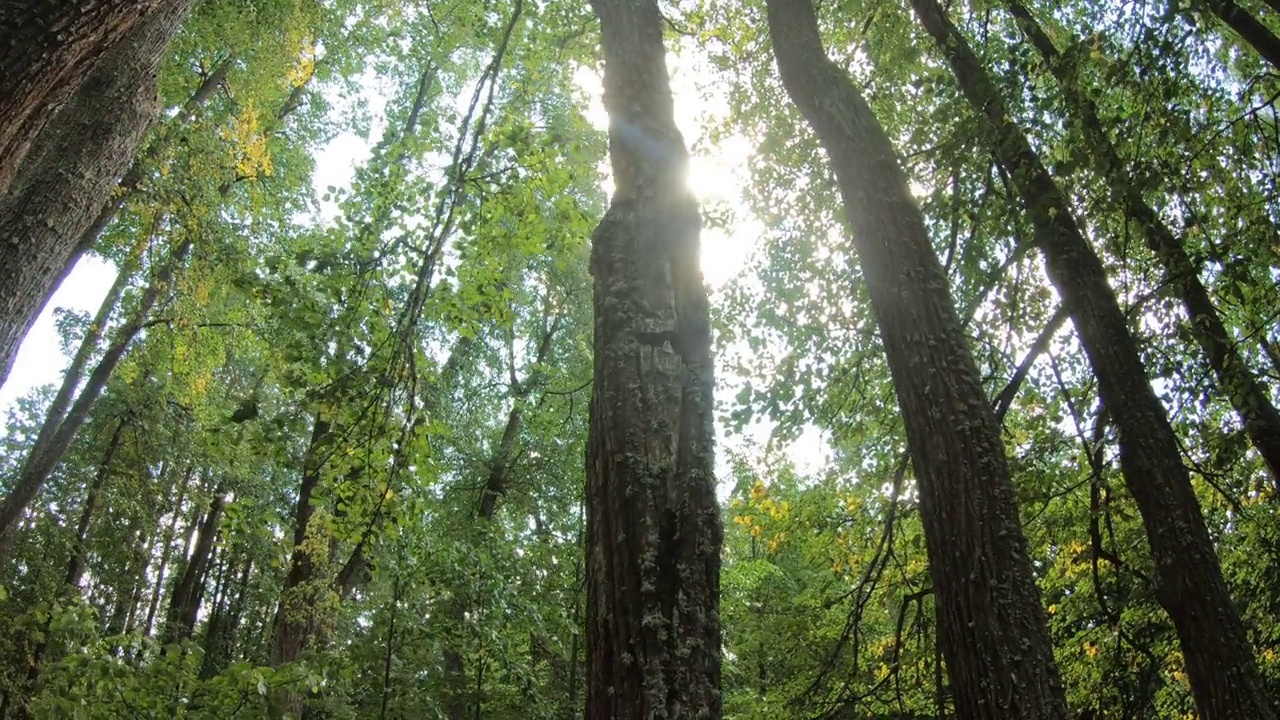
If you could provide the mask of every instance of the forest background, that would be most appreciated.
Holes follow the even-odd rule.
[[[585,474],[593,362],[591,239],[612,195],[597,20],[588,4],[507,0],[401,3],[372,0],[197,2],[166,51],[157,76],[161,111],[110,203],[116,210],[42,314],[4,384],[0,482],[7,492],[43,462],[38,493],[0,554],[0,717],[253,717],[304,710],[313,717],[581,718],[589,687]],[[691,149],[687,183],[702,205],[701,267],[710,288],[716,367],[716,489],[725,528],[719,598],[724,717],[952,718],[964,700],[948,676],[907,429],[836,173],[780,78],[764,2],[662,3],[677,123]],[[1274,2],[956,2],[945,8],[1005,104],[1001,119],[1024,131],[1098,254],[1165,412],[1267,697],[1280,697],[1280,470],[1248,420],[1280,401],[1280,116],[1280,9]],[[1067,706],[1100,719],[1198,717],[1179,632],[1163,603],[1143,513],[1121,473],[1121,434],[1039,248],[1037,221],[1013,168],[917,14],[925,3],[854,0],[816,5],[827,55],[858,86],[895,147],[995,415]],[[1221,334],[1188,320],[1187,275],[1169,272],[1169,248],[1151,244],[1153,226],[1165,227],[1199,279]],[[1049,45],[1033,42],[1018,8],[1036,21]]]

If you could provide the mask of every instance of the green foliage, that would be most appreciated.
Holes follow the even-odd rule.
[[[0,578],[0,696],[40,717],[267,717],[305,706],[330,718],[420,717],[563,718],[579,716],[586,680],[582,487],[591,369],[589,235],[604,210],[606,134],[592,124],[580,79],[597,65],[595,23],[586,2],[202,2],[173,47],[160,77],[162,115],[137,160],[140,179],[93,250],[119,267],[138,266],[108,324],[108,338],[138,313],[144,290],[184,240],[193,242],[65,458],[26,517]],[[894,390],[826,158],[782,90],[767,42],[761,2],[663,4],[696,90],[677,103],[706,105],[697,152],[749,149],[727,208],[708,207],[709,228],[753,246],[745,268],[714,292],[726,537],[721,591],[726,717],[947,717],[951,693],[938,647],[928,563]],[[1280,400],[1276,76],[1233,33],[1181,4],[1032,3],[1152,204],[1191,254],[1250,371]],[[1114,438],[1073,331],[1064,326],[1029,367],[1002,425],[1029,544],[1070,704],[1108,718],[1191,717],[1193,708],[1176,637],[1155,596],[1143,525],[1119,478]],[[1140,338],[1147,368],[1173,419],[1220,556],[1273,696],[1280,696],[1280,542],[1276,492],[1133,225],[1109,209],[1107,181],[1091,171],[1060,89],[999,3],[963,2],[951,10],[1080,214]],[[990,395],[1001,393],[1058,307],[1008,179],[982,147],[977,123],[911,15],[897,3],[820,3],[825,42],[866,94],[910,176]],[[0,486],[7,488],[34,442],[52,393],[40,388],[12,406],[0,446]],[[166,644],[172,599],[205,528],[217,536],[197,582],[196,622],[189,636]],[[284,612],[308,629],[301,651],[283,659],[274,640]],[[348,160],[348,147],[360,147],[349,183],[315,188],[312,181]],[[67,350],[76,348],[90,320],[64,312],[57,323]],[[200,106],[182,110],[201,83],[225,65],[225,78]],[[313,512],[295,549],[303,488]],[[215,527],[208,508],[221,492],[226,506]]]

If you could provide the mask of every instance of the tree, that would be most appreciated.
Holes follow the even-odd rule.
[[[698,264],[699,212],[682,179],[688,154],[675,123],[658,5],[651,0],[594,0],[604,55],[604,102],[610,116],[610,150],[615,190],[609,209],[594,234],[591,266],[595,284],[594,380],[587,462],[587,608],[587,717],[634,718],[720,717],[719,553],[722,535],[715,495],[713,460],[711,341],[706,293]]]
[[[1194,264],[1174,232],[1146,199],[1128,164],[1121,159],[1079,77],[1026,7],[1018,0],[1005,0],[1022,31],[1041,56],[1069,102],[1073,120],[1082,136],[1082,144],[1091,158],[1096,171],[1110,187],[1109,198],[1113,211],[1121,213],[1136,226],[1163,267],[1166,280],[1178,293],[1186,311],[1191,332],[1207,358],[1217,379],[1219,391],[1226,396],[1240,417],[1244,430],[1270,470],[1273,481],[1280,490],[1280,412],[1271,400],[1267,389],[1250,370],[1200,277]]]
[[[55,21],[51,29],[71,36],[41,60],[57,60],[64,42],[70,47],[89,40],[75,40],[75,32],[101,33],[109,46],[55,115],[47,106],[33,111],[33,115],[54,115],[36,135],[27,127],[30,148],[18,169],[3,177],[16,149],[0,126],[0,155],[6,158],[0,169],[0,296],[0,386],[6,380],[20,344],[52,289],[65,277],[81,237],[107,203],[112,189],[129,165],[157,111],[156,69],[194,0],[165,0],[134,8],[135,3],[95,3],[53,12],[74,16]],[[126,29],[114,40],[109,19],[92,16],[118,4],[125,15],[117,22]],[[71,60],[63,59],[44,71],[44,80],[55,79]],[[0,87],[0,99],[7,111],[22,108],[23,101],[11,100]],[[5,71],[22,72],[17,68],[4,68],[6,81],[20,78]],[[96,19],[95,25],[77,31],[78,23]],[[6,53],[6,61],[20,59],[21,52]],[[5,3],[4,12],[12,6],[32,3]],[[63,29],[58,23],[66,21],[76,23]],[[34,16],[21,21],[35,23]]]
[[[902,413],[920,493],[922,517],[939,617],[939,631],[959,715],[968,718],[1067,718],[1066,705],[1026,547],[995,417],[984,391],[921,216],[887,135],[848,76],[825,56],[811,2],[769,0],[769,29],[784,87],[820,139],[835,172]]]
[[[1016,164],[992,151],[990,119],[977,113],[915,16],[883,3],[735,3],[584,3],[259,0],[196,5],[156,70],[160,118],[76,248],[121,270],[99,312],[52,309],[63,352],[75,356],[61,383],[19,396],[0,425],[0,492],[29,494],[0,567],[0,715],[123,717],[539,718],[652,715],[932,720],[976,716],[1197,717],[1192,660],[1163,601],[1143,507],[1126,488],[1132,438],[1069,321],[1080,314],[1046,274]],[[1231,390],[1189,323],[1185,291],[1143,230],[1151,216],[1178,241],[1236,357],[1275,405],[1280,147],[1269,66],[1203,3],[1134,14],[1112,0],[1027,3],[1075,81],[1062,82],[1004,5],[951,7],[1013,129],[1021,132],[1080,219],[1171,430],[1267,696],[1280,696],[1280,502]],[[1239,3],[1268,27],[1280,0]],[[602,36],[609,93],[599,105]],[[615,175],[602,164],[612,134]],[[1182,594],[1204,605],[1207,585]],[[1087,129],[1085,99],[1102,131]]]
[[[0,5],[0,27],[4,28],[9,47],[0,66],[0,156],[0,195],[7,191],[34,138],[70,93],[80,85],[99,59],[158,4],[159,0],[138,3],[115,0],[71,5],[35,0],[9,0]]]
[[[1048,273],[1066,304],[1097,379],[1103,403],[1119,429],[1120,460],[1127,487],[1140,507],[1156,567],[1159,599],[1176,626],[1198,707],[1206,718],[1273,718],[1275,713],[1262,685],[1244,627],[1230,594],[1166,412],[1150,384],[1125,317],[1107,281],[1102,262],[1085,239],[1068,202],[1021,131],[972,50],[936,0],[912,0],[917,15],[952,68],[964,97],[986,124],[988,146],[1006,170],[1023,203],[1034,232],[1034,241],[1045,257]]]
[[[1280,68],[1280,38],[1253,14],[1233,0],[1210,0],[1204,5],[1225,24],[1234,31],[1251,47],[1274,68]]]

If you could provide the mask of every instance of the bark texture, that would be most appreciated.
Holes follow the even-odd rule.
[[[0,55],[0,194],[4,193],[22,162],[32,140],[71,92],[81,84],[100,58],[111,48],[148,12],[163,0],[81,0],[73,3],[56,0],[3,0],[0,4],[0,24],[6,48]]]
[[[592,0],[601,24],[604,56],[604,104],[610,115],[610,151],[616,191],[611,205],[594,234],[591,268],[594,279],[594,378],[587,457],[588,657],[587,718],[719,718],[723,710],[720,691],[719,556],[722,539],[713,475],[712,370],[707,297],[698,263],[701,215],[683,180],[688,151],[675,124],[662,32],[662,20],[656,0]]]
[[[1166,283],[1177,292],[1188,316],[1191,331],[1213,370],[1219,389],[1232,405],[1241,419],[1244,430],[1270,471],[1274,483],[1280,490],[1280,412],[1272,402],[1269,391],[1252,371],[1238,350],[1196,268],[1179,239],[1145,198],[1140,184],[1111,141],[1095,105],[1081,85],[1073,64],[1064,57],[1027,8],[1018,0],[1006,0],[1009,9],[1024,34],[1044,60],[1050,72],[1059,83],[1097,173],[1109,186],[1111,207],[1138,228],[1146,243],[1161,265]]]
[[[1100,395],[1118,430],[1120,463],[1126,486],[1140,509],[1157,573],[1156,594],[1177,630],[1195,700],[1205,720],[1268,720],[1277,717],[1263,687],[1238,610],[1233,604],[1169,419],[1144,370],[1136,344],[1098,256],[1085,239],[1068,201],[1013,120],[1004,101],[975,54],[936,0],[912,0],[916,13],[953,70],[961,90],[985,125],[991,151],[1005,168],[1023,202],[1050,277],[1068,309],[1098,383]]]
[[[107,202],[118,179],[126,170],[157,111],[155,76],[158,63],[194,0],[162,0],[145,4],[146,11],[136,8],[137,3],[47,3],[58,7],[129,5],[129,28],[93,67],[63,107],[31,142],[29,151],[9,183],[0,184],[0,385],[7,378],[17,349],[45,301],[67,271],[82,236]],[[4,99],[4,80],[0,80],[0,112],[11,109]],[[6,52],[0,64],[0,79],[6,76],[2,66],[12,59]],[[9,163],[0,137],[0,162]]]
[[[996,417],[985,394],[942,270],[890,139],[847,74],[824,54],[811,0],[767,0],[769,29],[784,87],[820,139],[835,172],[903,416],[917,482],[939,624],[940,642],[949,672],[957,716],[969,719],[1068,718],[1064,695],[1022,531]]]

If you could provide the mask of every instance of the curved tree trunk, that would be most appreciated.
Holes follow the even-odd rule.
[[[1177,630],[1195,700],[1205,720],[1268,720],[1277,717],[1263,687],[1238,609],[1233,604],[1169,419],[1144,370],[1135,340],[1105,274],[1102,262],[1084,237],[1067,200],[1013,120],[1007,106],[975,54],[936,0],[911,0],[917,14],[950,65],[966,98],[985,123],[991,151],[1006,169],[1023,202],[1050,277],[1067,307],[1098,383],[1100,395],[1118,430],[1120,463],[1125,482],[1142,515],[1157,574],[1157,596]]]
[[[0,184],[0,385],[7,377],[20,344],[55,285],[65,276],[84,232],[95,220],[121,175],[125,172],[157,111],[155,71],[168,45],[195,0],[162,0],[145,12],[128,2],[131,27],[95,66],[44,130],[32,140],[30,150],[6,189]],[[122,3],[75,2],[47,4],[98,7]],[[0,108],[9,109],[3,90],[4,80],[0,80]],[[9,158],[0,136],[0,162],[8,163]],[[0,79],[11,54],[6,52],[0,66]]]
[[[175,133],[170,131],[159,135],[147,144],[146,152],[136,156],[127,171],[109,194],[106,201],[93,219],[80,234],[75,246],[67,258],[64,273],[51,284],[39,306],[43,310],[79,260],[93,247],[97,240],[114,219],[130,195],[138,190],[144,177],[144,170],[170,146]],[[228,56],[203,77],[200,84],[184,104],[177,118],[177,122],[189,122],[217,88],[221,86],[235,60],[235,56]]]
[[[610,115],[610,152],[616,190],[609,209],[594,233],[591,268],[594,279],[594,378],[587,457],[588,659],[587,718],[720,718],[721,636],[718,614],[721,528],[715,491],[711,344],[707,296],[698,263],[701,219],[697,205],[683,183],[688,150],[675,123],[663,38],[663,22],[656,0],[591,0],[601,25],[604,60],[604,104]]]
[[[1191,259],[1174,233],[1145,198],[1129,167],[1121,158],[1104,127],[1093,102],[1082,87],[1075,71],[1020,0],[1006,0],[1009,9],[1026,37],[1037,50],[1058,82],[1078,125],[1098,174],[1109,186],[1111,207],[1138,228],[1163,269],[1166,282],[1177,291],[1188,316],[1190,328],[1214,372],[1219,390],[1234,407],[1250,440],[1269,468],[1274,484],[1280,490],[1280,412],[1272,402],[1268,391],[1249,368],[1219,314]]]
[[[890,139],[846,73],[825,56],[810,0],[767,0],[769,27],[784,87],[821,140],[836,174],[901,409],[917,479],[939,624],[940,643],[949,672],[958,716],[973,720],[1066,719],[1066,702],[1019,518],[999,430],[924,223]]]

